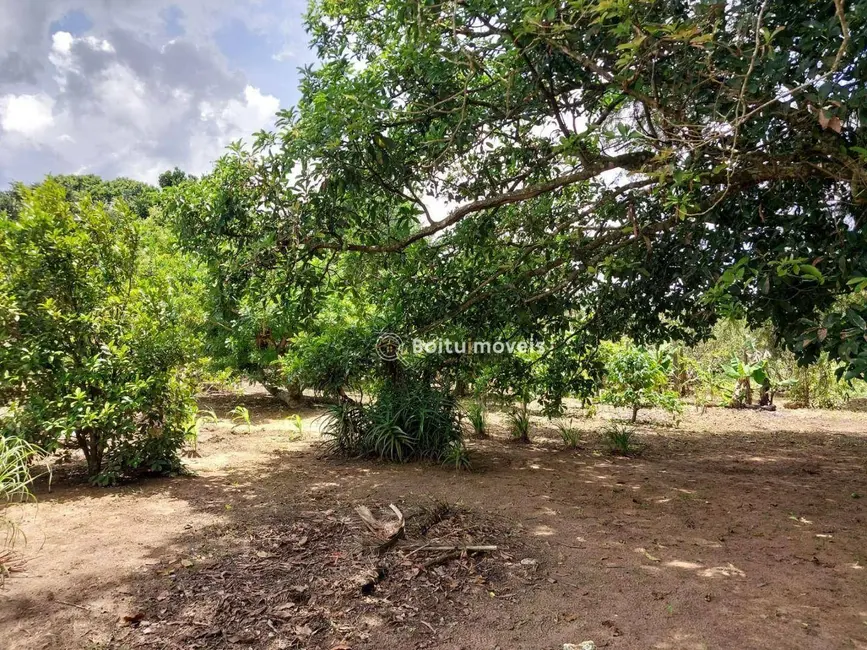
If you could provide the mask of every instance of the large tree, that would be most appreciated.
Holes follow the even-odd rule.
[[[825,346],[858,376],[867,371],[864,310],[853,306],[820,322],[844,294],[862,290],[867,269],[864,220],[867,208],[867,5],[843,0],[749,0],[730,2],[655,0],[511,0],[413,1],[324,0],[312,3],[307,23],[321,62],[303,74],[299,107],[281,113],[274,133],[260,133],[251,149],[236,147],[200,185],[173,194],[170,209],[226,278],[249,291],[263,277],[280,276],[299,313],[315,314],[314,289],[334,280],[335,260],[358,259],[368,274],[345,274],[339,281],[349,286],[361,277],[402,334],[459,334],[513,338],[537,334],[570,353],[552,363],[552,376],[588,379],[561,366],[603,338],[627,334],[638,340],[703,337],[720,313],[744,313],[753,323],[771,319],[779,335],[808,359]]]

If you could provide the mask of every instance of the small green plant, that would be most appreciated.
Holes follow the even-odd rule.
[[[215,424],[219,422],[219,418],[213,409],[200,409],[197,414],[197,419],[202,422]]]
[[[525,402],[520,409],[515,409],[508,415],[509,430],[513,438],[522,442],[529,442],[530,420]]]
[[[252,429],[251,420],[249,411],[245,406],[238,405],[230,411],[233,423],[232,432],[239,426],[246,425],[248,434]]]
[[[474,434],[478,437],[487,437],[487,411],[484,402],[480,400],[473,400],[468,403],[466,407],[466,414],[474,430]]]
[[[615,424],[610,424],[602,435],[612,454],[623,456],[634,456],[641,453],[642,449],[641,445],[636,440],[635,430],[630,426]]]
[[[573,449],[579,447],[580,441],[580,431],[573,426],[573,421],[570,417],[568,423],[561,421],[555,425],[565,445],[569,448]]]
[[[298,439],[303,438],[304,429],[303,428],[303,423],[302,418],[297,414],[292,415],[287,418],[297,434]]]
[[[10,507],[17,503],[34,499],[29,488],[34,478],[29,470],[33,460],[42,455],[37,447],[18,438],[0,436],[0,529],[2,529],[3,540],[0,549],[0,585],[2,585],[6,577],[20,566],[21,561],[12,550],[20,534],[17,524],[8,514]]]
[[[326,439],[324,443],[327,452],[350,457],[363,455],[362,437],[364,433],[364,412],[361,406],[354,404],[346,404],[342,403],[329,405],[321,418],[320,432]]]
[[[467,470],[471,469],[471,462],[468,451],[462,442],[455,442],[445,453],[443,457],[443,465],[452,467],[456,470]]]

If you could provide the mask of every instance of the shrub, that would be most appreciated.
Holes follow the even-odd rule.
[[[344,455],[374,457],[393,462],[405,462],[422,459],[443,461],[462,440],[456,401],[449,393],[416,380],[401,379],[387,382],[381,386],[375,400],[370,405],[342,404],[329,407],[322,430],[323,435],[329,438],[327,445],[333,451]]]
[[[364,446],[362,440],[366,428],[364,424],[364,409],[359,405],[348,403],[327,405],[320,430],[321,434],[326,437],[325,446],[330,453],[351,457],[363,455]]]
[[[24,501],[32,498],[29,488],[32,481],[30,466],[32,460],[40,454],[40,450],[19,438],[0,436],[0,529],[2,529],[3,543],[0,549],[0,586],[16,562],[12,549],[18,537],[18,529],[16,524],[9,516],[9,509],[14,503]]]
[[[195,409],[191,383],[181,370],[185,357],[197,348],[189,328],[195,306],[187,290],[179,290],[176,264],[162,263],[150,223],[147,228],[119,201],[109,207],[86,200],[70,205],[61,186],[49,182],[23,193],[21,210],[15,219],[0,215],[0,391],[11,412],[0,424],[0,435],[15,435],[50,452],[63,443],[74,443],[84,452],[91,481],[104,485],[137,471],[176,472],[182,469],[178,450],[195,428]]]
[[[368,407],[366,420],[369,425],[365,435],[366,452],[383,459],[402,462],[414,459],[441,460],[453,445],[462,439],[455,399],[447,392],[427,385],[421,381],[411,380],[387,382],[379,392],[375,401]]]
[[[466,414],[474,430],[474,434],[478,437],[483,437],[487,436],[487,414],[484,402],[480,400],[471,400],[466,407]]]
[[[604,432],[604,439],[608,446],[611,453],[622,456],[631,456],[638,455],[642,449],[635,439],[635,430],[631,427],[624,425],[611,424]]]
[[[526,404],[522,404],[521,408],[513,409],[508,416],[509,430],[513,438],[522,442],[529,442],[530,420]]]
[[[471,469],[471,462],[468,451],[462,442],[454,442],[448,449],[444,455],[443,460],[443,464],[452,467],[456,470],[467,470]]]
[[[570,418],[568,424],[562,421],[557,423],[556,426],[565,445],[570,448],[577,448],[580,443],[580,431],[572,425],[572,421]]]
[[[677,394],[667,388],[667,378],[663,369],[653,355],[643,348],[627,343],[614,345],[606,368],[605,387],[601,395],[602,402],[618,407],[629,407],[631,411],[631,422],[636,422],[638,413],[641,408],[659,407],[673,414],[681,413],[681,405]]]

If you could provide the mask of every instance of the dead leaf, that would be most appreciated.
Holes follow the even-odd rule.
[[[818,116],[818,120],[822,129],[827,129],[830,121],[830,119],[824,111],[820,110]]]
[[[228,636],[228,639],[230,643],[238,644],[243,643],[251,643],[256,641],[257,639],[256,635],[251,631],[247,630]]]
[[[313,634],[313,630],[307,625],[297,626],[294,629],[295,634],[300,637],[308,637]]]
[[[838,134],[842,132],[842,122],[838,116],[828,116],[823,109],[819,112],[818,119],[823,130],[830,129]]]

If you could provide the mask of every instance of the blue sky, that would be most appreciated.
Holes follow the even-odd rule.
[[[176,166],[197,174],[206,172],[228,143],[271,125],[277,109],[293,105],[297,99],[298,68],[313,61],[302,24],[306,0],[0,0],[0,188],[14,181],[35,182],[49,173],[96,173],[107,177],[126,176],[154,183],[160,171]]]

